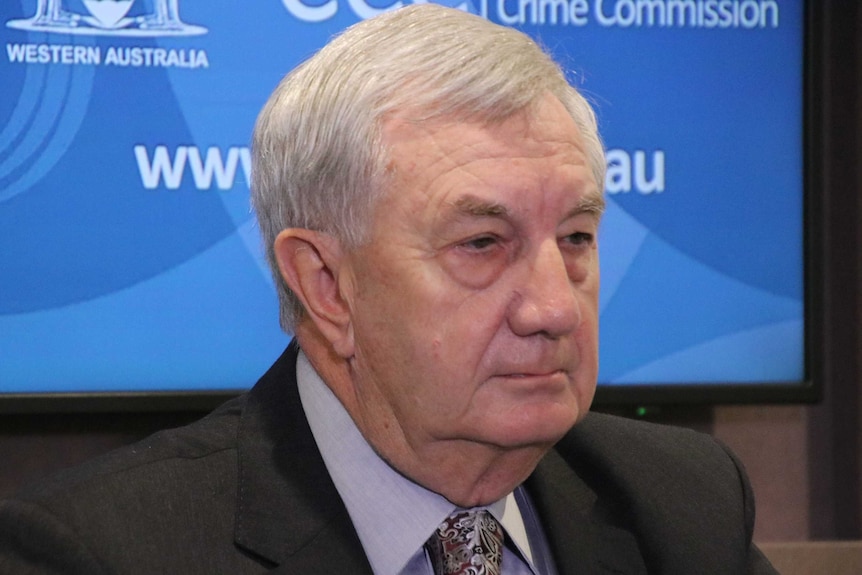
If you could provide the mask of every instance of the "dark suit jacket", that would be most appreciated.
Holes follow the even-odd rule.
[[[327,473],[302,410],[295,382],[296,347],[292,345],[251,391],[188,427],[163,432],[69,471],[0,504],[0,570],[1,574],[54,573],[93,575],[108,574],[250,574],[254,573],[337,574],[372,573],[344,506]],[[746,479],[735,459],[709,437],[694,433],[591,413],[539,465],[526,485],[540,515],[560,574],[734,574],[774,572],[752,543],[753,499]]]

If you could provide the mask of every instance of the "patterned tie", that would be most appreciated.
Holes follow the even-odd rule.
[[[503,550],[503,529],[489,512],[484,510],[473,510],[456,513],[448,517],[438,528],[434,536],[430,537],[426,544],[436,575],[500,575]]]

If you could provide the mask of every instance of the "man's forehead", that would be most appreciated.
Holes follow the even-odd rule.
[[[409,140],[459,127],[470,127],[482,132],[492,134],[503,126],[510,135],[514,132],[527,136],[538,127],[545,114],[539,114],[540,109],[546,111],[550,108],[554,108],[565,115],[565,119],[572,121],[564,126],[559,122],[555,122],[553,127],[559,130],[563,138],[573,135],[580,141],[581,135],[568,111],[559,99],[551,93],[545,94],[504,115],[491,110],[480,111],[466,110],[460,111],[456,109],[442,114],[434,109],[415,107],[409,107],[390,110],[381,119],[382,135],[385,142],[389,142],[394,148],[400,140]]]
[[[391,176],[414,174],[421,168],[442,168],[450,163],[464,165],[476,161],[492,160],[496,158],[546,158],[560,155],[561,161],[588,164],[585,142],[567,111],[555,117],[551,114],[527,114],[526,109],[522,114],[514,115],[501,122],[463,121],[451,118],[415,119],[408,116],[389,117],[384,123],[381,134],[385,157],[385,172]]]
[[[547,182],[556,181],[551,185],[564,193],[557,195],[558,216],[588,213],[599,218],[604,208],[604,200],[590,170],[584,142],[575,123],[561,102],[550,94],[533,105],[501,121],[488,122],[472,121],[449,117],[423,118],[420,113],[402,112],[389,115],[382,126],[383,144],[386,150],[385,179],[386,195],[408,196],[422,203],[430,198],[429,193],[438,198],[437,209],[449,213],[448,217],[506,217],[530,208],[531,198],[540,198],[526,191],[544,188]]]

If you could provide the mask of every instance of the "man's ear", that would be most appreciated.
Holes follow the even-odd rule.
[[[305,309],[306,314],[339,356],[346,358],[353,356],[353,333],[349,306],[340,290],[339,275],[343,259],[343,253],[339,240],[325,233],[301,228],[290,228],[279,233],[274,244],[274,251],[282,278],[301,301]]]

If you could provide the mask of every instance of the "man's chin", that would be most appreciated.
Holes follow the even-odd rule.
[[[508,418],[486,428],[486,440],[504,449],[537,448],[547,450],[560,440],[582,418],[578,411],[569,411],[555,414],[547,412],[543,413],[538,412],[532,415],[528,414],[522,414],[515,418]]]
[[[586,411],[579,408],[577,402],[571,401],[551,401],[547,402],[538,402],[521,406],[513,410],[499,422],[499,428],[515,442],[553,444],[560,440],[583,416]]]

